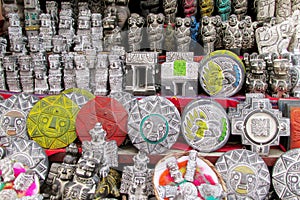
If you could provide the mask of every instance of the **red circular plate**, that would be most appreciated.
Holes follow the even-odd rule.
[[[127,130],[128,114],[125,108],[116,100],[108,97],[98,96],[96,98],[89,101],[81,108],[77,116],[76,121],[76,131],[78,138],[82,141],[90,141],[91,137],[89,134],[89,130],[93,129],[97,122],[101,122],[103,127],[107,133],[106,140],[116,140],[118,147],[122,144],[125,139],[127,134]]]

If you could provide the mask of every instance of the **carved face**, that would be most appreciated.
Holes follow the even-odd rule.
[[[230,15],[229,18],[228,23],[230,26],[234,26],[237,25],[238,21],[237,16],[235,15]]]
[[[135,27],[139,27],[137,28],[143,27],[145,21],[144,18],[139,15],[135,13],[131,14],[131,18],[130,16],[128,20],[128,25],[130,29],[134,28]]]
[[[92,16],[92,27],[101,27],[102,25],[102,18],[101,14],[93,13]]]
[[[147,17],[147,25],[148,27],[152,27],[155,28],[163,25],[165,20],[165,18],[163,14],[154,14],[150,13]]]
[[[90,29],[91,27],[91,23],[88,17],[82,16],[80,16],[78,20],[78,28],[81,29]]]
[[[162,115],[156,114],[150,114],[143,118],[143,119],[140,125],[141,132],[145,140],[151,143],[155,143],[163,141],[168,133],[168,128],[169,128],[168,124],[166,120]]]
[[[6,135],[13,136],[19,136],[25,131],[26,127],[26,117],[25,113],[22,112],[17,110],[10,110],[4,114],[1,121],[2,121],[2,127]]]
[[[282,75],[286,75],[288,73],[289,65],[289,61],[287,59],[283,59],[277,60],[275,58],[274,63],[274,70],[273,70],[275,74]]]
[[[62,164],[63,165],[59,166],[58,171],[58,177],[62,180],[66,181],[67,180],[72,180],[75,170],[75,167],[71,166],[72,165]]]
[[[96,160],[92,159],[86,159],[80,158],[78,162],[77,167],[75,173],[78,177],[87,178],[93,177],[94,174],[97,167],[97,163]]]
[[[89,132],[92,138],[92,141],[97,142],[101,141],[105,141],[106,133],[106,131],[105,131],[100,123],[96,123],[95,127],[90,131]]]
[[[238,194],[242,195],[246,195],[255,191],[257,178],[254,170],[249,166],[245,165],[242,165],[240,166],[235,167],[231,170],[229,179],[230,181],[230,187]]]
[[[300,196],[300,162],[297,162],[290,166],[290,168],[288,170],[286,177],[286,182],[288,187],[291,192],[298,196]]]

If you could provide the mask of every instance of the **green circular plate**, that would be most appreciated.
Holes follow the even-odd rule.
[[[77,137],[75,130],[75,123],[77,114],[79,111],[79,107],[71,100],[63,95],[54,95],[45,97],[36,103],[29,113],[27,121],[28,133],[31,139],[35,140],[38,144],[44,148],[51,149],[63,148],[67,146],[73,142]]]
[[[199,77],[201,86],[206,93],[211,96],[225,97],[229,97],[233,96],[239,92],[242,87],[244,83],[245,77],[245,68],[243,63],[241,59],[237,55],[230,51],[224,50],[219,50],[211,53],[203,58],[203,59],[200,63],[199,73]]]

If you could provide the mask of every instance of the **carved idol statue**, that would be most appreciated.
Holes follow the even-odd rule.
[[[147,17],[147,26],[148,40],[150,47],[151,50],[154,51],[162,51],[163,49],[163,44],[165,36],[164,33],[164,26],[165,18],[163,14],[156,14],[150,13]]]
[[[144,18],[148,18],[146,17],[151,13],[155,14],[159,14],[160,12],[164,12],[163,11],[161,8],[164,6],[162,5],[161,4],[161,0],[140,0],[140,7],[142,15]]]
[[[112,54],[108,56],[109,60],[109,81],[110,91],[111,93],[124,91],[123,90],[123,73],[124,75],[123,70],[124,64],[120,58],[120,56],[118,55]]]
[[[175,19],[177,11],[177,0],[163,0],[163,5],[165,17],[165,23],[168,24],[173,24],[175,21]]]
[[[132,13],[128,20],[128,38],[129,52],[136,51],[140,51],[141,49],[141,44],[143,39],[143,35],[145,20],[143,17],[136,13]]]
[[[242,46],[242,28],[241,24],[238,20],[236,15],[232,14],[229,18],[227,22],[225,22],[223,28],[224,29],[223,36],[223,42],[225,49],[240,49]]]
[[[54,24],[54,23],[51,19],[51,15],[49,14],[42,13],[40,16],[41,24],[39,36],[40,36],[42,41],[40,42],[43,44],[41,44],[47,52],[50,52],[52,49],[52,37],[55,35],[56,31]]]
[[[218,12],[221,17],[222,21],[226,21],[228,20],[231,13],[231,0],[216,0],[216,5]]]
[[[103,41],[102,43],[103,38],[103,34],[102,19],[102,15],[99,13],[93,13],[91,17],[92,23],[91,22],[92,27],[91,29],[92,47],[98,52],[104,51],[103,50]]]
[[[199,4],[200,6],[200,11],[201,17],[207,16],[211,16],[214,11],[214,0],[200,0]]]
[[[250,16],[246,16],[244,20],[241,22],[242,26],[242,49],[253,49],[256,45],[255,35],[255,31],[257,28],[257,22],[252,22],[252,20]]]
[[[216,40],[216,30],[214,25],[213,24],[214,17],[212,17],[204,16],[202,19],[201,28],[200,35],[201,33],[201,38],[203,43],[204,49],[204,53],[207,54],[208,54],[214,51],[214,44]]]
[[[215,27],[216,33],[216,39],[214,45],[216,50],[217,49],[222,49],[223,47],[223,29],[222,25],[223,26],[221,17],[218,15],[214,16],[213,15],[213,20],[212,22]]]
[[[125,22],[126,24],[127,20],[130,16],[130,11],[128,7],[129,0],[116,0],[117,15],[118,21],[118,27],[122,30],[125,26]]]
[[[55,37],[54,35],[52,39],[53,49],[53,53],[60,54],[60,53],[64,53],[66,52],[68,47],[67,46],[67,41],[65,37],[61,35],[55,35]]]
[[[146,153],[139,151],[138,154],[133,157],[134,165],[132,166],[125,166],[122,175],[122,180],[120,189],[120,193],[128,194],[128,200],[148,200],[148,199],[150,195],[154,195],[152,182],[153,170],[148,168],[147,165],[149,163],[149,159],[146,154]]]
[[[27,55],[23,55],[18,58],[18,60],[20,71],[20,79],[21,83],[22,91],[26,93],[34,93],[34,76],[33,71],[32,60],[31,56]]]
[[[192,43],[191,42],[191,47],[194,51],[198,47],[198,43],[200,39],[199,36],[200,22],[198,22],[196,17],[194,16],[189,17],[191,18],[191,27],[190,27]]]
[[[82,54],[76,54],[74,57],[75,65],[76,83],[77,88],[81,88],[89,91],[91,90],[90,87],[90,76],[89,69],[88,69],[86,56]]]
[[[103,23],[104,43],[104,51],[109,51],[111,50],[113,46],[122,44],[121,43],[121,37],[120,32],[121,30],[118,24],[117,8],[112,6],[108,6],[110,7],[107,7],[104,14]]]
[[[286,20],[292,15],[292,0],[276,0],[276,5],[275,9],[276,13],[276,22],[279,23],[280,23]]]
[[[62,76],[61,55],[57,54],[52,54],[54,55],[49,55],[48,59],[49,63],[49,67],[48,78],[50,88],[49,93],[50,94],[58,94],[63,90],[62,83]]]
[[[35,85],[35,89],[34,93],[37,94],[48,94],[49,90],[48,78],[47,74],[47,70],[45,58],[43,54],[38,55],[32,56],[34,73],[35,80],[34,81]]]
[[[62,59],[63,57],[62,63],[63,61],[63,67],[64,71],[63,75],[64,87],[65,90],[72,88],[76,88],[76,78],[75,71],[74,56],[73,54],[69,52],[70,53],[63,54]]]
[[[183,18],[177,17],[175,21],[175,37],[177,45],[177,51],[182,52],[189,52],[190,45],[191,41],[191,33],[190,29],[191,25],[191,20],[189,17]]]
[[[14,92],[20,92],[22,91],[21,88],[19,72],[19,68],[17,64],[17,57],[13,55],[8,55],[10,56],[5,56],[3,60],[3,68],[5,69],[6,75],[6,79],[8,90]]]
[[[240,21],[244,19],[245,15],[247,14],[248,6],[248,0],[232,0],[232,2],[233,14],[237,15],[238,19],[239,21],[240,19]]]
[[[103,96],[108,94],[108,65],[109,67],[108,59],[108,55],[106,54],[98,54],[97,57],[97,64],[95,68],[95,77],[97,77],[97,79],[95,81],[95,89],[94,94],[97,95],[103,95]]]

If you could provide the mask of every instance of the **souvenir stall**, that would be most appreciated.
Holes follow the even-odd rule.
[[[1,0],[0,5],[0,192],[0,200],[89,200],[93,199],[130,200],[245,200],[249,199],[266,200],[291,200],[300,199],[300,117],[300,1],[292,0],[79,0]]]

